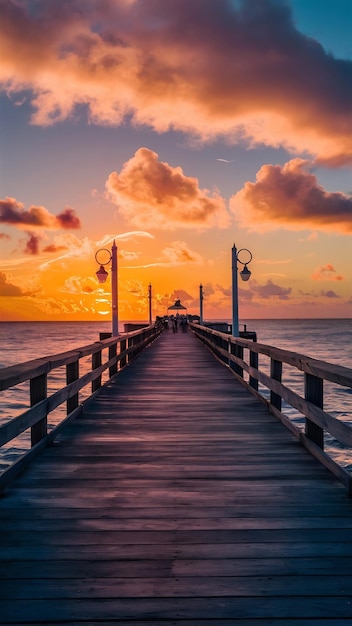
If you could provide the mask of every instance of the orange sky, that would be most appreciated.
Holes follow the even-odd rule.
[[[240,318],[351,317],[352,294],[351,245],[352,223],[352,56],[348,24],[352,25],[351,4],[345,0],[244,2],[228,0],[119,0],[62,2],[0,0],[2,52],[0,75],[2,88],[0,122],[2,131],[0,221],[0,320],[98,320],[110,316],[110,281],[103,287],[97,283],[95,253],[100,247],[109,249],[115,237],[119,252],[119,319],[148,319],[148,283],[153,285],[153,315],[163,314],[178,296],[191,313],[199,313],[199,283],[204,284],[204,317],[231,318],[231,247],[249,248],[253,255],[251,281],[240,285]]]

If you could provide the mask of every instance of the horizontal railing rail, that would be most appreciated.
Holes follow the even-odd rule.
[[[267,406],[270,411],[288,427],[306,448],[344,484],[350,496],[352,496],[352,477],[350,472],[334,460],[324,449],[324,440],[327,433],[347,448],[352,448],[352,427],[349,423],[341,421],[324,410],[324,382],[330,382],[343,387],[352,388],[352,369],[312,358],[301,354],[229,335],[195,323],[190,323],[190,328],[223,364],[227,366],[247,389]],[[301,395],[282,382],[283,374],[283,367],[289,365],[302,374],[302,382],[303,394]],[[301,414],[304,419],[304,430],[296,425],[283,411],[283,401]],[[260,363],[260,357],[268,357],[270,374],[266,373]]]
[[[30,429],[30,449],[0,474],[0,488],[4,487],[22,468],[27,462],[55,437],[64,424],[77,416],[82,410],[84,403],[92,399],[102,388],[102,374],[107,371],[109,380],[123,369],[149,344],[160,334],[163,326],[159,323],[138,330],[102,340],[80,348],[0,369],[0,393],[23,383],[29,383],[29,408],[16,417],[11,418],[0,426],[0,446],[7,444]],[[62,365],[66,368],[66,385],[49,395],[48,390],[48,381],[50,374],[55,374]],[[62,419],[49,432],[48,425],[48,417],[56,408],[60,407],[66,403]],[[80,360],[91,355],[91,370],[79,376]],[[80,392],[91,383],[90,395],[80,402]]]

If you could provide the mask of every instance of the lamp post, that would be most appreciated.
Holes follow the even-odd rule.
[[[96,275],[100,284],[105,283],[108,277],[108,273],[105,268],[105,265],[108,265],[111,261],[111,285],[112,307],[112,336],[118,336],[118,298],[117,275],[118,264],[117,263],[117,247],[114,239],[111,251],[104,248],[97,251],[95,255],[96,262],[101,266],[96,273]],[[108,259],[104,261],[103,259]]]
[[[151,282],[148,287],[148,291],[149,309],[149,325],[152,325],[152,287]]]
[[[248,281],[251,275],[251,271],[247,267],[252,259],[252,254],[249,250],[244,248],[237,251],[235,244],[232,249],[232,335],[239,338],[239,328],[238,305],[238,269],[237,262],[244,266],[240,273],[241,279],[244,281]],[[243,253],[242,255],[242,261],[239,254]]]
[[[199,293],[200,311],[200,325],[204,324],[203,323],[203,297],[204,299],[203,290],[203,286],[204,285],[200,284],[199,289]]]

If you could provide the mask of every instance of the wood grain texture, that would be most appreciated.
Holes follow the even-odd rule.
[[[352,505],[342,485],[301,446],[295,437],[222,366],[192,333],[164,333],[100,393],[85,409],[5,492],[0,500],[0,624],[140,625],[221,626],[232,624],[247,626],[346,626],[352,621]]]

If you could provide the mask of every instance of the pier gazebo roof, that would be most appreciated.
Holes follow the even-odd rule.
[[[181,304],[180,298],[175,301],[175,304],[168,307],[168,312],[171,311],[178,311],[182,310],[187,311],[187,307]]]

